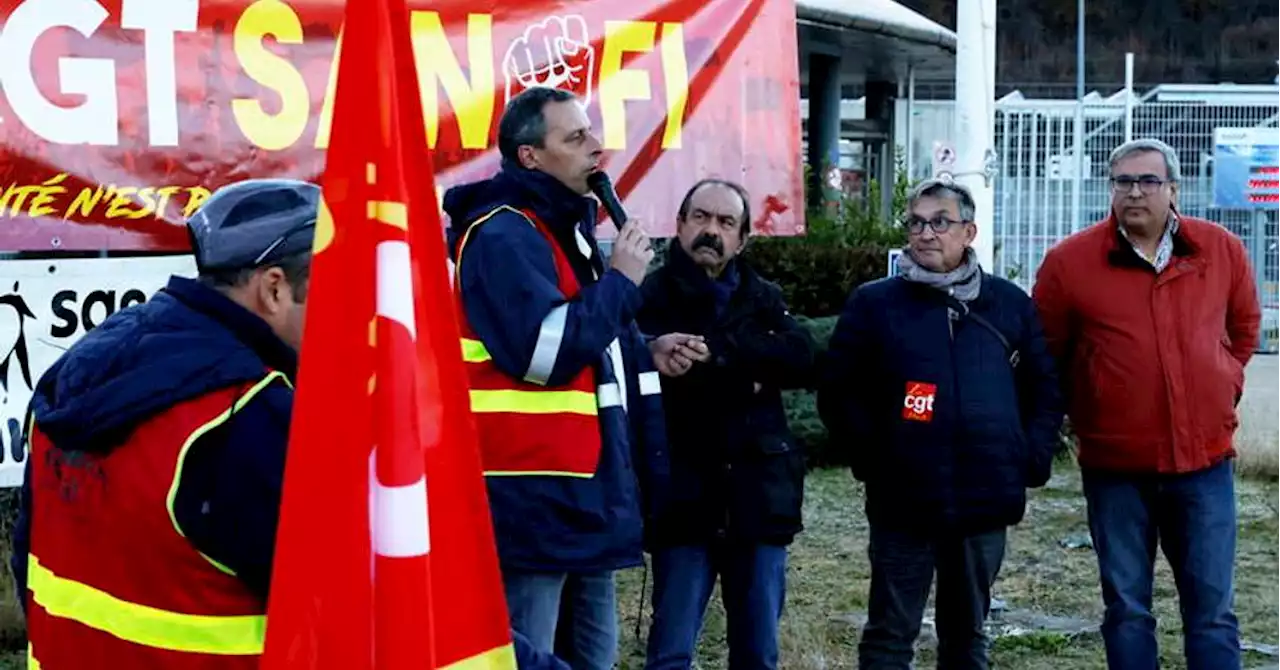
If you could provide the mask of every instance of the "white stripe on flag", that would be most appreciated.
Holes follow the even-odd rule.
[[[411,268],[409,248],[408,244],[402,241],[384,241],[377,245],[377,291],[376,307],[378,315],[396,322],[405,327],[412,338],[416,339]]]
[[[375,480],[371,482],[374,488],[373,541],[374,553],[381,556],[399,558],[425,556],[430,550],[426,482],[424,477],[412,484],[404,486],[385,486]]]

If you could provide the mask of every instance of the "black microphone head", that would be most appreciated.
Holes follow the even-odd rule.
[[[587,181],[589,188],[598,195],[612,188],[611,181],[607,173],[602,170],[598,170],[589,174]]]

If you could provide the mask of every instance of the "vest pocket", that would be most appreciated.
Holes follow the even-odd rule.
[[[747,490],[743,492],[749,502],[754,495],[754,505],[758,511],[759,531],[766,534],[795,532],[800,526],[802,513],[804,480],[806,472],[805,453],[789,435],[764,435],[753,440],[754,449],[744,463],[749,473]]]

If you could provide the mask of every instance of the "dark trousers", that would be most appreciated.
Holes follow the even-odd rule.
[[[989,611],[991,587],[997,576],[1005,552],[1006,530],[1002,530],[971,536],[946,538],[897,532],[872,525],[869,552],[872,573],[868,617],[859,646],[859,661],[861,670],[907,670],[912,667],[914,643],[919,633],[935,570],[937,574],[937,592],[935,600],[935,619],[938,638],[938,668],[945,670],[988,669],[988,643],[983,626]]]
[[[652,558],[654,577],[653,607],[654,615],[648,638],[646,669],[651,670],[687,669],[691,666],[705,611],[718,575],[721,581],[721,594],[726,613],[729,654],[728,665],[731,670],[773,670],[778,665],[778,627],[784,603],[787,548],[780,546],[750,544],[734,546],[717,544],[668,548],[655,551]]]
[[[1181,475],[1125,475],[1088,470],[1082,473],[1090,526],[1098,560],[1105,612],[1102,630],[1109,668],[1129,670],[1155,670],[1158,666],[1156,620],[1151,612],[1156,551],[1159,543],[1171,567],[1177,588],[1184,635],[1184,649],[1188,670],[1237,670],[1241,667],[1238,622],[1232,610],[1236,520],[1234,481],[1229,460],[1202,471]]]

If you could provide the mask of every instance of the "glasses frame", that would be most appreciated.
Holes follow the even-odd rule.
[[[950,219],[944,216],[940,216],[927,220],[907,213],[898,223],[911,235],[917,235],[923,232],[926,226],[936,234],[944,234],[954,226],[967,224],[968,221]]]
[[[1150,174],[1142,175],[1127,175],[1113,176],[1109,179],[1113,193],[1121,195],[1130,194],[1136,184],[1141,194],[1150,195],[1158,192],[1163,186],[1173,181]]]

